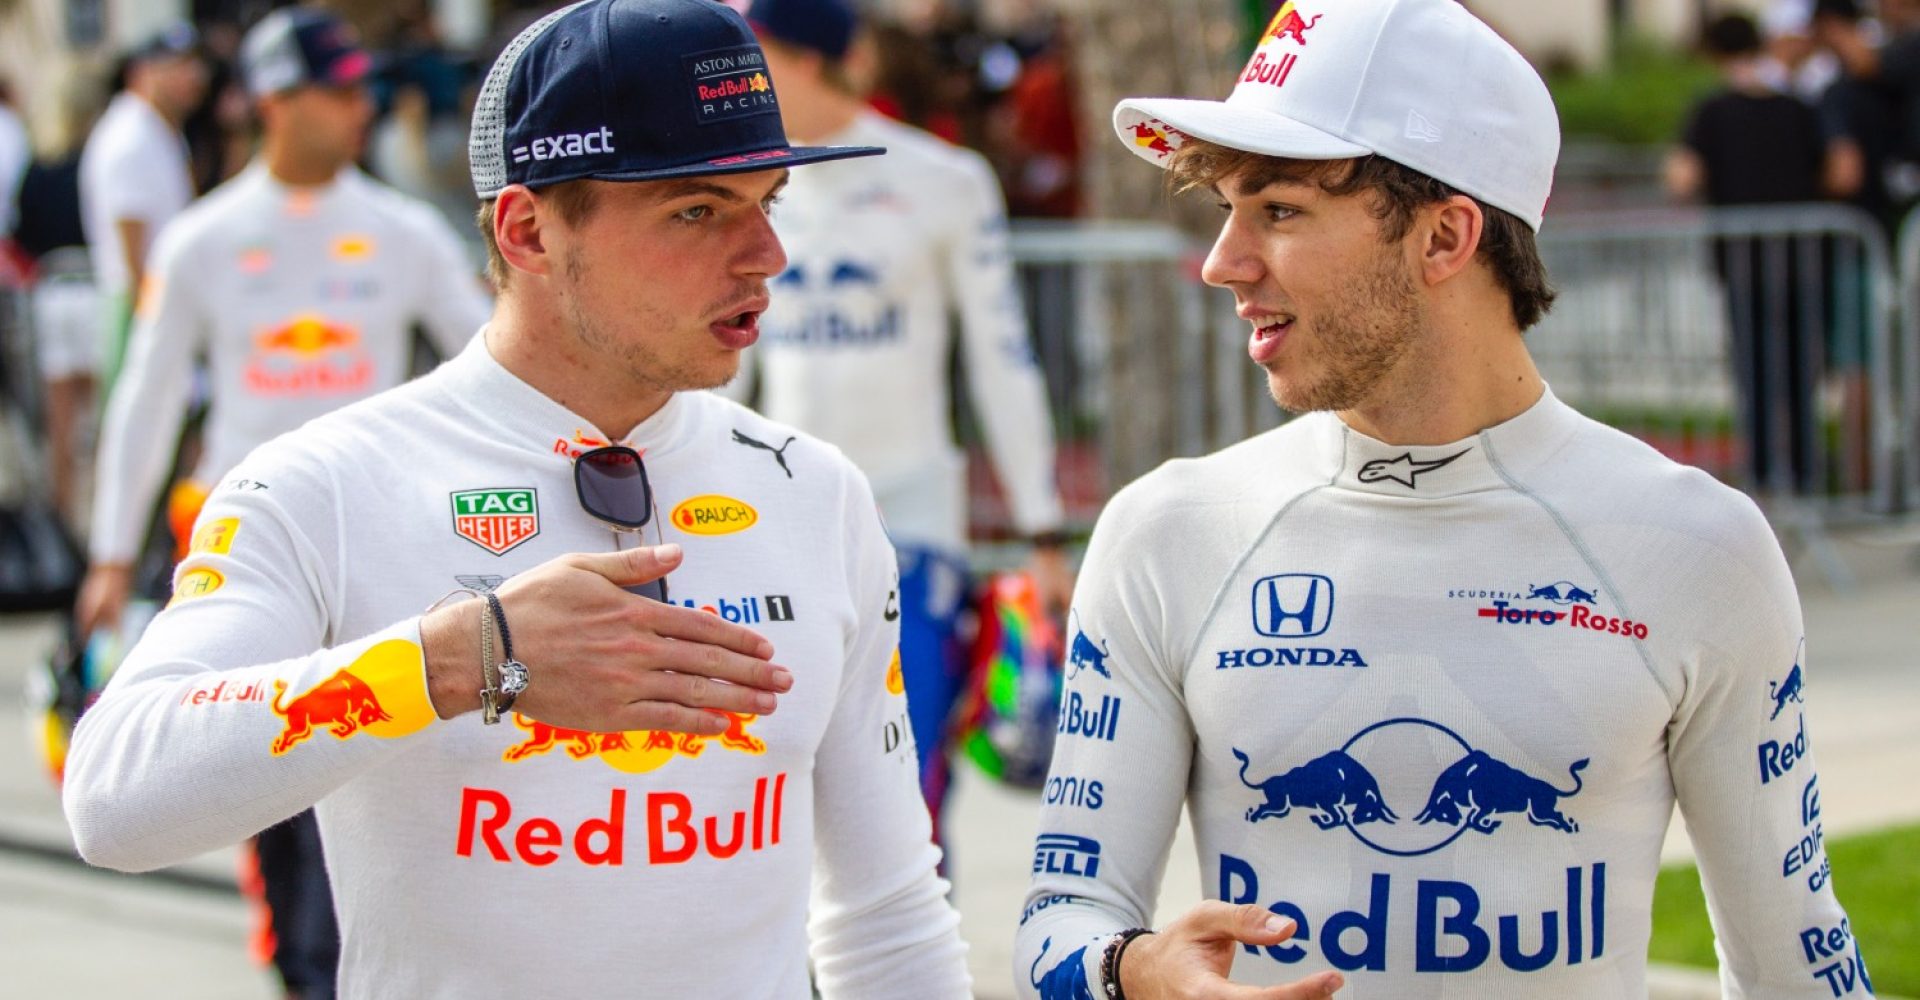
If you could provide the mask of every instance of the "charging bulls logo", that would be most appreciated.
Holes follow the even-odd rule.
[[[363,732],[386,739],[407,735],[422,728],[438,717],[419,682],[421,657],[419,646],[400,640],[386,640],[368,649],[359,658],[290,700],[285,700],[290,685],[284,680],[275,680],[271,711],[283,720],[284,728],[271,744],[272,755],[281,756],[322,730],[343,741]]]
[[[1339,748],[1263,780],[1249,779],[1250,756],[1236,747],[1241,783],[1261,794],[1262,800],[1246,811],[1247,822],[1286,818],[1299,809],[1321,830],[1344,828],[1365,845],[1389,855],[1414,856],[1440,850],[1469,830],[1489,835],[1502,828],[1504,815],[1522,816],[1532,825],[1571,834],[1579,832],[1578,822],[1560,810],[1562,801],[1580,794],[1588,758],[1577,759],[1568,768],[1573,787],[1566,790],[1469,744],[1448,727],[1420,718],[1395,718],[1366,727]]]
[[[1563,579],[1547,585],[1537,586],[1530,584],[1527,600],[1544,600],[1563,606],[1578,603],[1597,605],[1597,595]]]
[[[1317,25],[1323,15],[1316,14],[1309,20],[1300,13],[1294,0],[1287,0],[1279,9],[1269,24],[1261,39],[1261,45],[1271,42],[1289,38],[1298,45],[1306,46],[1306,33]]]
[[[1177,148],[1181,134],[1157,120],[1150,120],[1132,125],[1135,145],[1153,154],[1156,159],[1163,160],[1172,155]]]
[[[1385,803],[1376,780],[1370,772],[1343,751],[1333,751],[1291,770],[1256,783],[1248,779],[1249,757],[1237,748],[1232,751],[1241,762],[1239,779],[1249,787],[1262,792],[1266,800],[1247,811],[1246,820],[1251,823],[1269,817],[1285,818],[1296,807],[1313,810],[1312,821],[1321,829],[1380,821],[1393,824],[1399,818]]]
[[[1082,670],[1091,669],[1101,676],[1111,679],[1112,675],[1107,665],[1110,654],[1104,641],[1099,644],[1090,639],[1083,628],[1076,627],[1075,634],[1068,653],[1069,677],[1077,676]]]
[[[716,737],[660,731],[596,732],[557,727],[513,712],[514,723],[528,734],[525,739],[503,751],[502,760],[514,764],[562,747],[569,758],[582,761],[596,756],[609,766],[627,774],[649,773],[676,758],[696,759],[703,754],[710,739],[717,740],[721,748],[751,755],[764,755],[766,744],[745,730],[758,716],[714,711],[728,720],[728,728]]]
[[[1039,968],[1051,946],[1051,937],[1043,941],[1041,952],[1030,968],[1029,980],[1042,1000],[1094,1000],[1085,969],[1085,946],[1073,951],[1042,975]]]
[[[374,376],[372,356],[366,350],[356,328],[311,313],[295,316],[283,324],[254,335],[254,352],[245,366],[244,375],[248,389],[256,395],[271,397],[312,397],[364,392]]]
[[[1777,719],[1789,703],[1803,704],[1804,682],[1801,664],[1801,653],[1804,649],[1804,638],[1796,652],[1792,668],[1785,679],[1779,682],[1769,681],[1768,697],[1772,705],[1769,721]]]

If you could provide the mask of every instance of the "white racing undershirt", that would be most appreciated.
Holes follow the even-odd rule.
[[[570,459],[604,435],[502,368],[478,337],[454,360],[413,383],[321,418],[253,453],[210,498],[176,580],[176,603],[158,616],[74,734],[64,798],[80,851],[95,864],[149,870],[235,841],[313,804],[317,812],[342,929],[342,998],[428,998],[581,996],[807,998],[809,957],[826,998],[964,997],[969,993],[957,915],[946,902],[908,730],[890,608],[895,566],[863,477],[831,447],[801,435],[779,458],[737,440],[784,441],[787,429],[709,393],[681,393],[624,439],[642,452],[668,540],[685,546],[685,563],[669,577],[670,598],[747,625],[769,638],[796,682],[772,715],[739,717],[726,737],[693,741],[651,732],[604,734],[557,730],[519,715],[490,728],[475,713],[440,722],[427,699],[417,614],[455,586],[485,589],[567,552],[608,551],[623,543],[577,505]],[[509,601],[509,618],[536,691],[546,668]]]
[[[1865,996],[1867,985],[1821,849],[1816,767],[1808,751],[1802,623],[1792,579],[1766,522],[1747,498],[1566,407],[1549,394],[1521,416],[1450,446],[1388,447],[1318,413],[1203,459],[1171,462],[1121,492],[1101,516],[1076,593],[1066,700],[1015,959],[1024,997],[1069,998],[1080,974],[1098,990],[1101,947],[1119,929],[1148,924],[1182,803],[1191,808],[1202,886],[1212,896],[1294,917],[1301,931],[1283,946],[1236,951],[1235,980],[1272,985],[1334,967],[1349,977],[1342,998],[1550,997],[1577,1000],[1644,996],[1651,894],[1670,813],[1677,800],[1698,854],[1730,998]]]
[[[421,324],[443,357],[457,353],[491,311],[484,289],[450,227],[432,209],[347,167],[323,188],[289,188],[256,163],[169,223],[156,246],[124,370],[116,382],[103,424],[90,548],[95,562],[126,562],[135,557],[188,408],[194,362],[203,355],[211,375],[210,408],[194,478],[209,485],[258,445],[315,417],[404,381],[412,361],[412,324]]]

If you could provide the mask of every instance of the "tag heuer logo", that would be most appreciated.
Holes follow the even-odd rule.
[[[451,493],[452,514],[455,533],[496,555],[502,555],[539,533],[539,522],[536,491],[532,489],[479,489]]]

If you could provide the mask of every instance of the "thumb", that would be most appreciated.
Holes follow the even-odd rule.
[[[656,546],[646,546],[614,552],[576,554],[575,565],[601,576],[621,587],[650,582],[666,575],[683,561],[683,551],[680,545],[668,543]]]

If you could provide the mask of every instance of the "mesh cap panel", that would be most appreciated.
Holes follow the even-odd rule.
[[[590,0],[580,0],[543,17],[526,28],[507,45],[488,72],[476,102],[469,139],[470,170],[476,195],[483,200],[495,197],[507,184],[507,89],[517,63],[526,50],[560,18]]]

